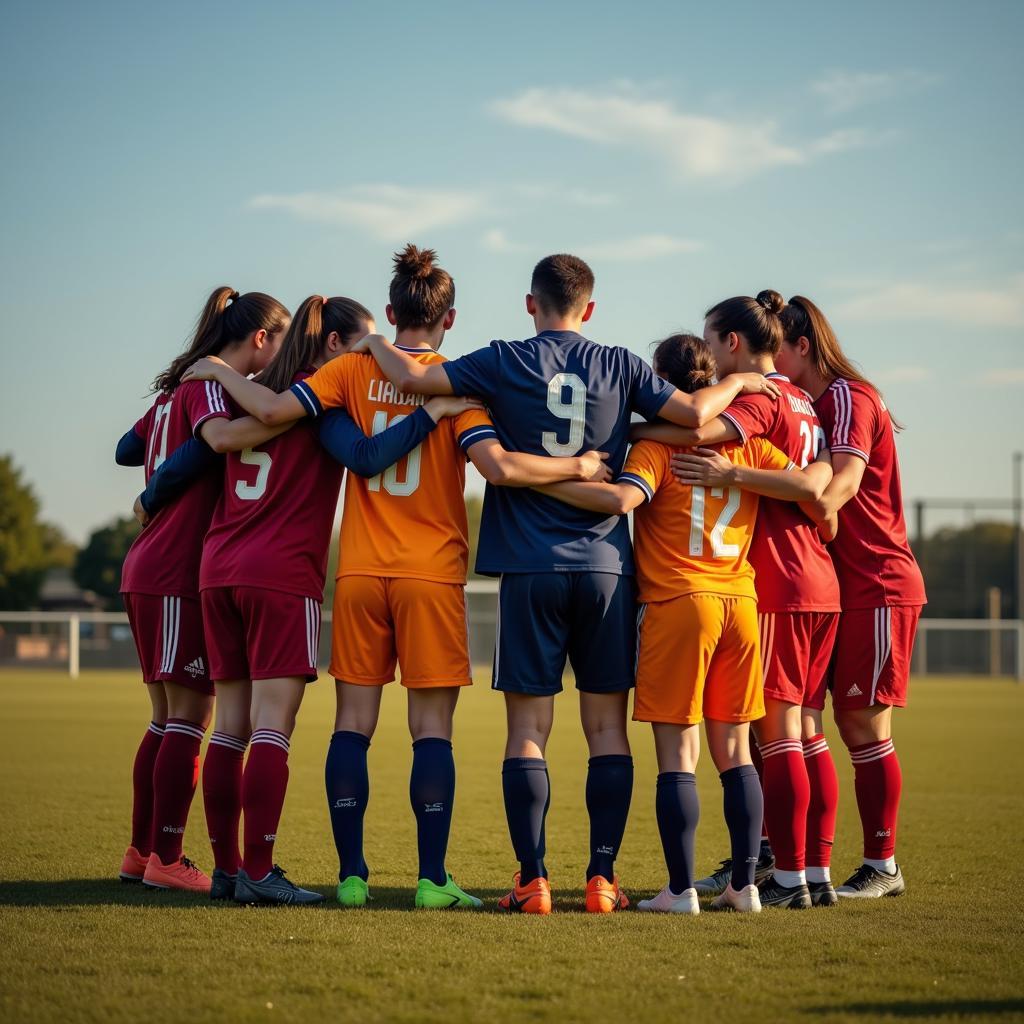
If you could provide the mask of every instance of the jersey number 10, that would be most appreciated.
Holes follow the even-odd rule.
[[[421,446],[418,446],[409,452],[405,459],[406,467],[404,479],[398,480],[398,463],[393,464],[382,473],[367,480],[367,489],[372,492],[379,492],[382,484],[386,492],[394,496],[409,496],[417,490],[420,480]],[[375,413],[371,429],[371,434],[376,435],[407,418],[407,414],[399,414],[389,421],[387,411],[381,410]]]

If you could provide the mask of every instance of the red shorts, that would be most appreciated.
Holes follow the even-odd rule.
[[[828,672],[840,616],[837,612],[808,612],[759,613],[759,621],[765,697],[818,710],[823,710],[828,686]]]
[[[133,593],[124,593],[123,597],[145,682],[154,683],[159,681],[172,682],[204,694],[212,695],[214,691],[207,658],[200,601],[194,598]]]
[[[891,606],[882,608],[849,610],[841,613],[832,663],[830,684],[834,708],[838,710],[864,708],[879,704],[898,707],[906,706],[912,652],[921,606]]]
[[[212,679],[220,681],[302,677],[311,682],[316,679],[322,607],[316,599],[267,589],[240,586],[212,588],[202,591],[202,612],[210,656]]]

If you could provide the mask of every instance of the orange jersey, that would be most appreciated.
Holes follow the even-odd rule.
[[[442,421],[417,448],[384,472],[368,480],[349,472],[346,482],[337,577],[356,575],[411,578],[448,583],[465,583],[468,557],[468,528],[464,498],[466,452],[475,442],[497,436],[486,412],[470,411]],[[321,409],[344,407],[366,435],[377,434],[422,406],[425,397],[397,392],[370,354],[346,354],[328,362],[304,382],[305,402],[311,394]],[[445,361],[436,351],[403,349],[419,361],[428,364]]]
[[[671,473],[670,461],[673,453],[682,450],[644,439],[633,446],[618,480],[641,488],[648,501],[636,510],[634,520],[634,543],[640,601],[649,602],[663,601],[694,592],[755,598],[754,571],[747,558],[753,534],[759,500],[756,494],[736,488],[709,488],[679,484]],[[788,457],[760,436],[743,443],[724,443],[717,450],[733,463],[759,469],[795,469]]]

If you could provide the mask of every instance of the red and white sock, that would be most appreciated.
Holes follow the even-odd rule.
[[[164,735],[164,726],[151,721],[139,745],[134,761],[132,777],[133,788],[132,827],[131,845],[142,857],[148,857],[152,848],[153,822],[153,782],[154,766]]]
[[[273,866],[273,850],[289,777],[288,763],[289,739],[284,733],[268,729],[257,729],[252,735],[242,783],[242,801],[244,817],[244,844],[243,867],[251,879],[259,881],[267,875]]]
[[[855,771],[855,791],[862,824],[864,840],[864,862],[882,870],[895,871],[894,855],[899,805],[902,787],[901,768],[891,738],[851,747],[850,755]]]
[[[806,875],[809,882],[829,882],[831,857],[834,840],[839,796],[839,787],[835,765],[826,739],[822,733],[803,741],[803,753],[809,782],[810,796],[807,818],[806,847]]]
[[[203,768],[203,797],[208,830],[216,867],[231,875],[236,875],[241,858],[239,847],[239,825],[242,809],[243,763],[247,740],[215,730],[210,739]]]
[[[189,812],[198,779],[200,746],[205,732],[201,725],[181,719],[168,719],[160,748],[154,763],[153,780],[154,797],[153,824],[153,851],[164,864],[174,864],[181,858],[182,843]]]
[[[804,883],[805,853],[807,813],[810,797],[809,785],[801,740],[793,738],[785,738],[761,745],[763,764],[764,815],[776,863],[774,875],[779,883],[790,887]]]

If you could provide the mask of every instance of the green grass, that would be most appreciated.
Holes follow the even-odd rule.
[[[503,815],[499,773],[504,721],[501,699],[482,684],[465,693],[457,720],[458,792],[449,867],[468,890],[486,898],[488,911],[454,913],[413,911],[415,842],[406,781],[411,756],[402,690],[392,685],[370,754],[372,792],[366,832],[375,903],[373,910],[235,908],[121,885],[115,876],[127,837],[130,765],[149,702],[130,674],[80,678],[0,672],[0,814],[0,935],[5,946],[0,977],[0,1020],[79,1021],[388,1021],[725,1021],[1024,1020],[1020,872],[1024,843],[1024,745],[1021,741],[1024,689],[1004,681],[917,680],[910,709],[898,715],[896,738],[906,777],[899,851],[910,889],[904,898],[801,913],[768,910],[757,917],[709,914],[683,920],[627,913],[599,919],[581,913],[586,843],[583,797],[586,757],[572,691],[561,696],[549,752],[553,790],[547,842],[557,910],[549,919],[507,918],[492,912],[514,869]],[[295,881],[331,892],[337,868],[322,790],[322,763],[333,719],[333,686],[325,680],[310,689],[292,747],[290,784],[277,855]],[[653,814],[654,761],[646,729],[634,728],[637,786],[619,870],[633,899],[660,889],[664,874]],[[717,779],[708,762],[699,773],[704,818],[698,837],[698,868],[710,868],[726,850]],[[834,866],[839,879],[859,862],[859,832],[847,759],[838,756],[843,795]],[[199,801],[194,805],[185,849],[205,867],[211,866]]]

